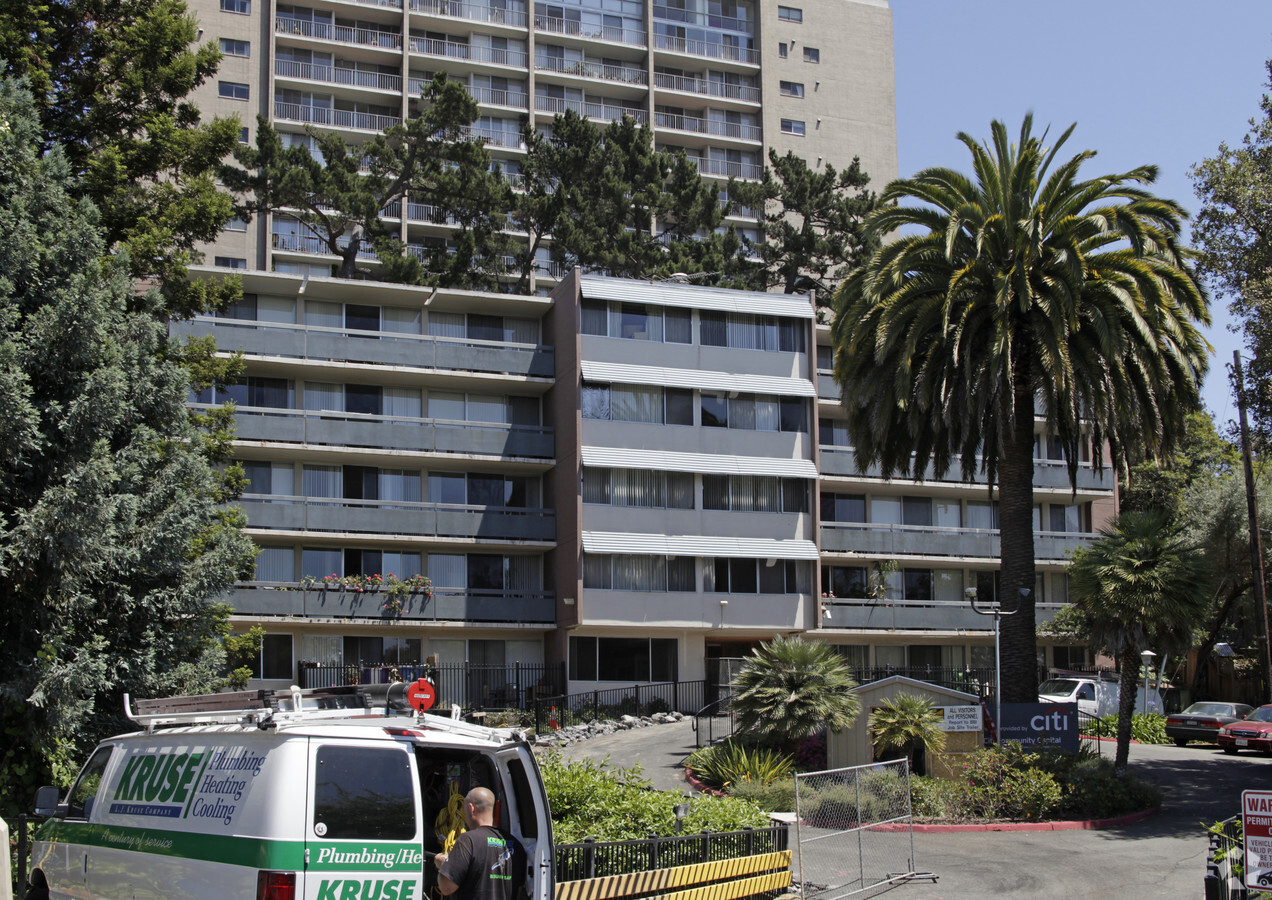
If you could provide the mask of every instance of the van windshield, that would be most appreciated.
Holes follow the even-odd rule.
[[[1070,695],[1078,686],[1080,682],[1070,679],[1051,679],[1042,683],[1038,689],[1038,694],[1055,695]]]

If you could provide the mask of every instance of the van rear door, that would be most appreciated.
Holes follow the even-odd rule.
[[[500,750],[497,757],[506,788],[508,803],[507,821],[503,823],[525,847],[530,870],[526,887],[527,900],[552,900],[554,895],[555,873],[555,860],[550,811],[543,781],[533,754],[528,745],[521,744]]]
[[[386,900],[423,900],[423,825],[419,802],[420,788],[409,745],[389,740],[364,741],[344,739],[312,738],[310,744],[310,775],[306,808],[305,870],[303,896],[309,900],[341,900],[352,897]]]

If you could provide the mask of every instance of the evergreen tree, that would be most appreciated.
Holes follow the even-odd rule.
[[[73,172],[59,145],[46,151],[31,96],[11,79],[0,82],[0,420],[5,451],[0,471],[0,651],[7,663],[0,681],[0,797],[7,813],[28,805],[35,785],[51,779],[65,784],[89,743],[122,728],[121,693],[149,696],[207,689],[221,673],[220,637],[227,631],[228,609],[207,602],[251,572],[255,548],[242,531],[242,513],[217,506],[226,489],[209,463],[186,410],[188,371],[165,354],[166,335],[159,292],[138,293],[130,279],[128,255],[106,256],[106,237],[94,204],[74,194]]]
[[[240,123],[234,116],[203,121],[187,95],[215,73],[221,56],[215,44],[196,45],[197,24],[182,0],[8,0],[0,6],[0,75],[24,76],[35,98],[44,148],[60,147],[72,176],[67,190],[96,204],[106,248],[126,250],[132,276],[160,281],[170,314],[185,316],[219,302],[224,293],[210,282],[188,282],[185,265],[197,260],[196,244],[214,239],[233,213],[231,197],[216,186],[215,177],[222,161],[237,144]]]
[[[237,166],[225,166],[222,181],[242,197],[241,210],[245,215],[284,210],[301,223],[302,235],[315,237],[325,251],[341,258],[335,275],[346,279],[367,273],[357,265],[362,250],[375,250],[387,267],[380,275],[391,280],[468,287],[490,287],[502,270],[503,243],[499,239],[512,198],[481,143],[466,136],[466,129],[478,118],[478,105],[462,85],[439,73],[424,91],[422,112],[361,144],[348,144],[339,133],[309,131],[315,147],[284,145],[283,138],[264,118],[258,119],[257,145],[236,150]],[[427,246],[423,258],[404,258],[404,244],[381,216],[401,217],[415,203],[427,205],[430,220],[460,224],[457,239],[461,253],[450,256],[443,240]]]
[[[761,182],[732,182],[729,188],[729,198],[763,216],[763,241],[748,248],[760,259],[751,288],[766,291],[779,287],[786,294],[816,291],[817,304],[829,307],[841,281],[879,245],[879,237],[864,230],[864,218],[879,205],[876,195],[866,189],[870,178],[861,168],[859,158],[854,158],[848,168],[839,171],[828,163],[820,173],[810,168],[806,161],[789,151],[783,158],[770,148],[768,165]]]

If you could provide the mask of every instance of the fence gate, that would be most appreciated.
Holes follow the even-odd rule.
[[[903,760],[796,775],[796,876],[803,899],[830,900],[853,896],[880,885],[919,879],[936,880],[934,875],[916,872],[913,836],[908,763]]]

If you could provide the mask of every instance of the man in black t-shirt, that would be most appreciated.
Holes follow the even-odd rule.
[[[438,874],[438,886],[444,896],[456,895],[456,900],[511,900],[522,897],[526,873],[526,853],[517,840],[494,826],[494,795],[488,788],[473,788],[465,797],[464,810],[468,830],[460,835],[449,854],[439,853],[435,858]]]

